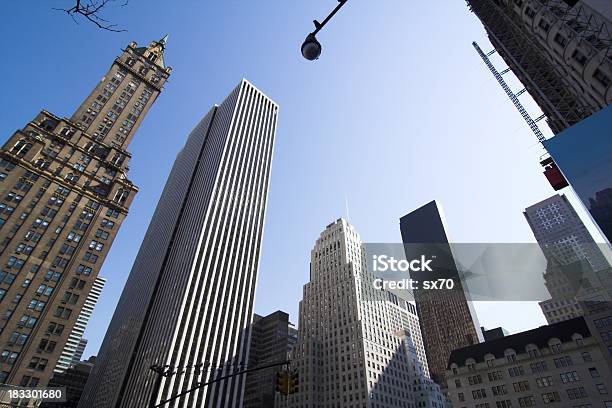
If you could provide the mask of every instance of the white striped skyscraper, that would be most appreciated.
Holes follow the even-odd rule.
[[[212,108],[191,133],[184,147],[177,157],[102,345],[99,356],[80,403],[80,407],[144,407],[152,400],[160,402],[199,383],[228,374],[247,361],[250,329],[278,110],[277,105],[244,79],[221,104]],[[245,376],[238,376],[200,389],[166,405],[170,407],[237,407],[242,405]],[[158,385],[151,365],[191,366],[204,363],[204,369],[187,369],[184,373],[166,377]]]
[[[98,276],[93,283],[92,288],[88,294],[83,307],[80,312],[74,327],[69,336],[66,345],[63,349],[57,364],[54,369],[54,373],[61,373],[67,370],[73,364],[79,362],[85,347],[86,343],[82,344],[83,339],[83,335],[106,282],[106,278]],[[71,282],[69,288],[76,288],[82,285],[83,281],[75,277]],[[75,356],[77,356],[77,360],[75,362]]]

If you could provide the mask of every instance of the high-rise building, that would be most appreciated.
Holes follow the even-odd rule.
[[[447,371],[448,389],[454,407],[546,407],[550,406],[579,408],[586,407],[609,407],[612,402],[609,392],[612,385],[612,373],[605,360],[605,351],[601,349],[584,319],[580,317],[508,336],[453,351],[450,358]]]
[[[247,363],[252,313],[277,120],[278,106],[246,80],[242,80],[223,102],[209,111],[191,133],[174,164],[101,347],[97,362],[81,401],[81,407],[142,407],[152,402],[161,402],[201,383],[234,373]],[[235,407],[243,405],[245,374],[228,378],[188,393],[172,403],[173,407]],[[154,365],[175,367],[176,374],[162,377],[150,369]]]
[[[299,307],[299,325],[298,340],[293,352],[292,368],[297,370],[299,379],[298,392],[289,396],[287,406],[304,408],[315,407],[414,407],[418,406],[443,407],[444,402],[439,387],[423,374],[427,367],[414,312],[414,306],[388,292],[374,289],[374,276],[367,270],[365,250],[358,234],[344,219],[339,219],[327,226],[318,239],[311,253],[310,280],[304,287],[302,300]]]
[[[82,338],[88,323],[92,316],[93,312],[106,281],[106,279],[101,277],[97,277],[91,289],[88,294],[84,305],[70,334],[56,366],[54,370],[55,373],[60,373],[66,370],[74,363],[80,361],[86,345],[88,342]],[[78,286],[77,278],[74,278],[71,285]]]
[[[582,309],[578,302],[576,296],[584,292],[578,285],[586,289],[601,286],[596,273],[609,268],[609,264],[590,233],[565,195],[555,195],[525,209],[524,214],[543,253],[547,260],[548,264],[544,277],[551,299],[540,302],[540,306],[549,324],[583,315]]]
[[[612,60],[609,55],[612,50],[612,27],[611,14],[608,2],[597,0],[467,0],[471,9],[482,22],[491,42],[500,55],[520,80],[543,111],[553,132],[558,133],[612,103]]]
[[[165,38],[142,48],[131,42],[71,118],[62,118],[45,111],[40,112],[32,121],[11,136],[0,152],[0,315],[0,382],[24,386],[46,385],[64,350],[92,290],[98,283],[98,273],[137,191],[137,187],[127,178],[130,153],[126,150],[138,127],[161,91],[172,70],[164,64]]]
[[[79,363],[82,359],[85,350],[88,342],[88,340],[84,338],[81,338],[77,346],[74,354],[72,358],[71,365],[72,366]]]
[[[445,386],[445,369],[452,350],[479,342],[482,336],[477,320],[475,312],[464,291],[452,253],[441,208],[435,200],[401,217],[400,222],[400,227],[402,238],[405,248],[407,259],[422,256],[422,251],[429,252],[433,251],[438,260],[444,267],[446,278],[454,281],[454,290],[446,291],[436,291],[420,289],[413,290],[431,378],[440,385]]]
[[[49,387],[65,387],[66,395],[66,402],[43,402],[40,407],[43,408],[76,408],[93,367],[96,361],[96,356],[91,356],[88,360],[75,362],[71,367],[61,373],[55,373],[49,382]]]
[[[297,340],[297,328],[289,322],[289,315],[281,310],[266,316],[254,315],[252,327],[248,363],[248,367],[251,368],[276,362],[287,361],[292,350]],[[244,408],[273,408],[275,404],[276,390],[276,374],[282,367],[272,367],[247,373],[244,402]]]

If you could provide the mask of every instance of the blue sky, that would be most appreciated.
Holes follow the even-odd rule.
[[[172,77],[131,144],[130,178],[141,188],[101,273],[109,279],[86,333],[90,343],[85,355],[96,354],[176,154],[199,119],[245,76],[281,106],[255,312],[288,311],[296,324],[298,303],[302,296],[302,285],[308,281],[310,250],[325,225],[349,211],[351,221],[366,242],[400,242],[399,217],[435,198],[444,208],[450,235],[455,242],[534,242],[521,210],[553,194],[537,163],[541,151],[535,139],[470,44],[476,39],[485,50],[491,49],[482,27],[462,0],[416,1],[395,0],[379,1],[351,0],[319,36],[324,48],[322,58],[314,63],[303,60],[298,50],[315,17],[321,20],[337,3],[331,0],[289,1],[191,1],[171,2],[132,0],[125,6],[111,5],[105,15],[128,32],[114,33],[102,31],[85,22],[75,25],[67,15],[51,9],[70,5],[70,0],[28,2],[13,0],[3,4],[4,21],[0,28],[3,45],[0,75],[4,80],[0,101],[0,131],[5,139],[44,108],[61,116],[70,116],[95,85],[117,55],[132,39],[142,45],[169,33],[166,62],[174,68]],[[480,323],[490,328],[501,324],[513,333],[545,323],[536,303],[486,303],[476,305]],[[533,112],[537,112],[526,96],[523,100]],[[510,80],[517,91],[521,86]]]

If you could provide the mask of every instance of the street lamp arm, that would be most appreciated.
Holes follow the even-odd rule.
[[[338,0],[339,4],[332,11],[321,23],[316,20],[313,21],[313,22],[315,26],[315,31],[312,32],[313,35],[316,35],[331,19],[344,5],[348,0]]]
[[[315,20],[313,22],[315,26],[315,30],[308,35],[302,45],[301,50],[303,57],[308,60],[312,61],[318,59],[320,55],[322,50],[322,46],[316,38],[316,34],[324,27],[339,10],[346,4],[348,0],[338,0],[339,4],[332,11],[322,22]]]

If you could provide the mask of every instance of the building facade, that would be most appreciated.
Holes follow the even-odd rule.
[[[414,307],[411,312],[407,303],[388,292],[374,289],[374,277],[367,269],[364,249],[358,233],[342,218],[327,226],[318,239],[311,253],[310,280],[304,287],[299,309],[299,330],[297,343],[292,354],[292,363],[299,376],[298,392],[289,396],[287,406],[303,408],[337,407],[350,408],[363,407],[374,408],[426,406],[440,408],[444,403],[439,388],[423,375],[427,368],[420,337],[420,333],[415,326],[417,322]]]
[[[565,195],[555,195],[527,208],[524,214],[534,235],[548,262],[547,270],[544,275],[546,287],[551,295],[551,299],[540,302],[540,306],[549,324],[583,315],[582,309],[577,298],[587,299],[590,294],[596,292],[590,289],[600,287],[601,283],[597,276],[597,272],[606,270],[609,265],[601,250]],[[577,283],[572,284],[573,276],[579,273],[583,276],[576,277]]]
[[[426,354],[431,378],[440,385],[445,386],[446,382],[444,377],[448,359],[452,350],[479,342],[482,336],[473,307],[467,298],[462,286],[449,243],[442,211],[437,202],[433,201],[400,218],[400,228],[407,259],[417,258],[424,253],[436,252],[437,260],[445,266],[448,273],[447,277],[455,282],[455,290],[447,291],[415,290],[414,295]]]
[[[97,277],[88,295],[75,324],[73,329],[70,334],[67,342],[61,354],[57,364],[54,370],[55,373],[60,373],[68,369],[71,365],[80,361],[87,343],[87,341],[82,338],[88,323],[92,316],[95,307],[103,289],[106,279],[101,277]]]
[[[246,80],[242,80],[224,101],[210,110],[190,134],[184,147],[178,155],[160,199],[107,332],[80,406],[85,407],[143,407],[153,401],[158,403],[194,386],[235,372],[247,362],[251,322],[277,119],[278,106]],[[173,407],[233,407],[242,406],[245,376],[241,374],[188,393],[173,403]],[[150,369],[152,365],[174,367],[177,373],[163,378]]]
[[[549,125],[554,133],[558,133],[610,104],[612,100],[612,24],[609,18],[609,6],[603,2],[582,0],[467,0],[470,8],[482,22],[493,45],[500,55],[524,85],[546,116]]]
[[[41,408],[76,408],[81,397],[84,388],[91,372],[96,361],[96,357],[92,356],[88,360],[77,362],[62,373],[55,373],[49,383],[49,387],[65,387],[66,395],[66,402],[45,402],[41,404]]]
[[[63,352],[92,290],[97,284],[99,271],[137,191],[137,187],[127,178],[130,153],[126,150],[138,127],[161,91],[171,71],[164,63],[165,38],[140,48],[133,41],[113,63],[110,69],[70,119],[62,118],[44,110],[24,127],[13,134],[0,151],[0,314],[0,382],[24,386],[43,386],[47,383]]]
[[[262,365],[289,360],[290,354],[297,340],[297,328],[289,322],[289,315],[281,310],[266,316],[254,315],[252,327],[248,366],[252,368]],[[244,403],[244,408],[271,408],[275,407],[276,391],[276,374],[282,367],[272,367],[267,369],[252,372],[247,374],[246,381]]]
[[[453,351],[449,360],[447,375],[449,391],[454,408],[548,407],[553,406],[572,408],[612,407],[612,375],[602,351],[583,318],[572,319]]]

